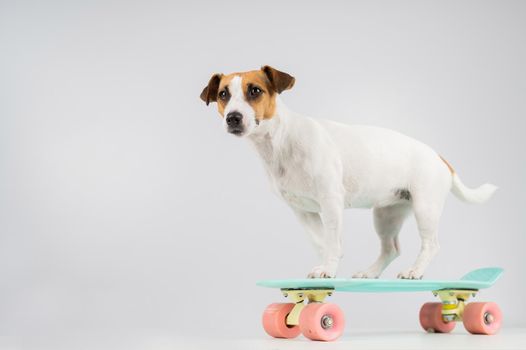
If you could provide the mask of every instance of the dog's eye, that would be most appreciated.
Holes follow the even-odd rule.
[[[227,98],[227,94],[226,90],[221,90],[223,91],[220,91],[218,95],[220,99],[225,100]]]
[[[259,87],[255,86],[254,86],[250,88],[249,93],[251,97],[255,97],[259,96],[262,92],[262,91]]]

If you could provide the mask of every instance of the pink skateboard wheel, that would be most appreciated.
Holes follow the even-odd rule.
[[[300,328],[303,335],[312,340],[327,341],[331,341],[335,340],[342,335],[345,324],[344,315],[340,308],[337,305],[329,303],[310,303],[303,309],[300,315]]]
[[[424,330],[428,332],[447,333],[451,332],[455,327],[455,322],[445,322],[442,317],[442,303],[434,302],[429,303],[425,303],[421,308],[419,316],[421,326]]]
[[[463,316],[464,327],[472,334],[482,334],[491,335],[497,333],[501,326],[502,320],[502,314],[500,309],[496,303],[492,302],[474,302],[466,305]]]
[[[265,310],[262,317],[262,322],[264,330],[271,336],[277,338],[293,338],[297,337],[300,333],[300,328],[297,326],[290,326],[286,324],[286,319],[288,315],[294,306],[294,303],[273,303],[268,306]]]

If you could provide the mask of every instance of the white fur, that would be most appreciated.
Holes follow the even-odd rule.
[[[495,189],[494,185],[484,185],[477,189],[469,189],[462,184],[457,176],[452,174],[440,157],[427,145],[394,131],[370,126],[353,126],[301,116],[289,111],[277,96],[275,116],[256,125],[254,121],[254,112],[243,96],[240,77],[235,77],[229,86],[232,96],[226,109],[240,111],[249,130],[245,133],[262,159],[273,188],[291,207],[310,236],[322,262],[311,270],[309,277],[335,277],[342,254],[341,239],[343,209],[348,208],[373,208],[374,224],[381,242],[380,256],[369,268],[353,276],[364,278],[377,278],[391,261],[398,256],[400,251],[397,236],[405,219],[412,210],[416,218],[421,240],[421,249],[414,264],[399,274],[400,278],[420,279],[426,268],[439,249],[437,230],[445,199],[451,188],[457,197],[472,202],[483,202],[491,196]],[[410,199],[401,198],[402,194],[410,194]]]
[[[468,188],[463,184],[457,174],[453,174],[453,182],[452,193],[458,198],[466,202],[470,203],[481,204],[485,202],[491,198],[494,192],[499,188],[491,184],[485,184],[475,189]]]

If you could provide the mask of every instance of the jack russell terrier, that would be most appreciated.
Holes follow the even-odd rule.
[[[266,65],[259,70],[238,73],[213,75],[199,97],[207,104],[216,101],[226,132],[249,139],[262,159],[274,191],[288,203],[308,233],[321,259],[321,264],[313,268],[307,276],[311,278],[330,278],[335,277],[342,254],[341,234],[343,209],[348,208],[373,208],[374,226],[380,239],[380,255],[370,267],[352,276],[356,278],[378,278],[383,271],[400,253],[398,234],[405,219],[412,210],[415,216],[421,240],[421,249],[413,265],[397,276],[406,279],[420,279],[428,265],[439,249],[437,234],[440,217],[447,194],[451,191],[458,198],[470,203],[483,203],[491,197],[497,188],[489,183],[474,189],[466,187],[448,162],[427,145],[394,131],[370,126],[352,126],[326,120],[318,120],[299,115],[287,109],[278,95],[294,86],[295,77]]]

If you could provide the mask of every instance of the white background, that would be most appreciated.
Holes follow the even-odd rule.
[[[10,337],[88,334],[146,334],[187,338],[228,337],[266,337],[260,326],[260,315],[267,303],[281,300],[278,291],[254,286],[258,279],[304,277],[316,261],[307,237],[287,206],[272,194],[259,159],[246,141],[225,133],[214,104],[207,108],[198,96],[213,73],[249,70],[268,64],[296,76],[296,86],[281,97],[292,110],[316,117],[393,128],[427,143],[450,161],[467,185],[476,186],[488,180],[501,188],[486,206],[469,206],[450,197],[442,217],[440,239],[442,249],[426,272],[425,279],[455,278],[474,268],[496,265],[506,269],[501,281],[477,298],[498,301],[505,315],[505,327],[525,326],[525,218],[526,44],[526,2],[516,1],[466,1],[328,2],[240,1],[235,2],[115,1],[1,1],[0,10],[0,334]],[[422,303],[433,299],[430,293],[402,294],[339,294],[331,298],[346,311],[349,329],[418,329],[418,310]],[[369,210],[354,210],[345,212],[344,243],[346,253],[338,276],[345,277],[368,266],[376,257],[379,249]],[[391,278],[414,262],[420,243],[412,217],[401,232],[402,255],[382,275]]]

